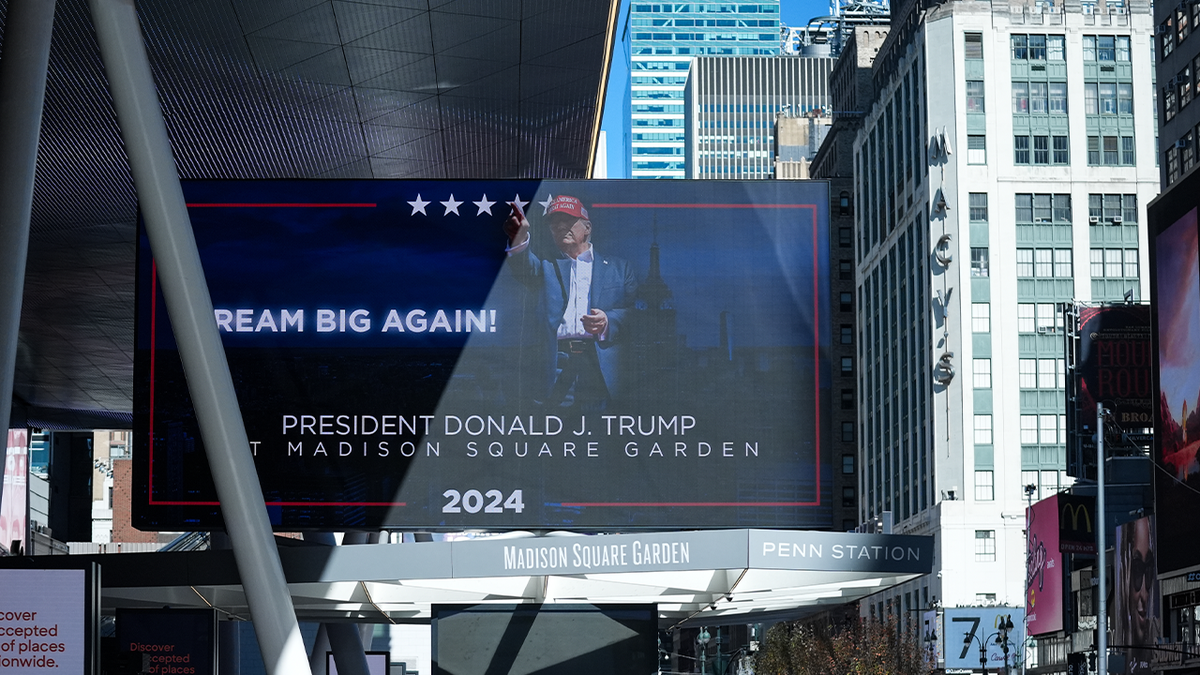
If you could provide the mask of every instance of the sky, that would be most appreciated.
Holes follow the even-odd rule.
[[[623,101],[628,85],[629,74],[624,54],[618,52],[613,55],[611,71],[609,77],[602,127],[607,136],[608,178],[626,178],[622,142],[629,121],[622,116]],[[780,0],[780,18],[782,23],[794,27],[805,26],[810,18],[829,14],[829,0]],[[631,0],[622,0],[621,19],[617,30],[624,28]]]

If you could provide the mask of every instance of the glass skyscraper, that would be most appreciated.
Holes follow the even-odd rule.
[[[628,33],[630,68],[630,178],[684,178],[686,174],[684,89],[691,61],[697,56],[776,55],[779,51],[780,34],[779,1],[738,4],[728,3],[681,2],[648,4],[635,1],[630,10]]]

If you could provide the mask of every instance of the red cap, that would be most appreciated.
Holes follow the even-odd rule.
[[[566,213],[577,218],[588,219],[588,212],[580,200],[574,197],[561,195],[554,198],[547,209],[546,216],[559,212]]]

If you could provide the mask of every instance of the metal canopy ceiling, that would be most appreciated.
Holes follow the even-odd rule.
[[[547,0],[143,0],[137,4],[176,160],[182,178],[587,178],[593,156],[619,1],[576,3]],[[95,428],[128,426],[131,411],[134,286],[135,196],[85,0],[58,0],[39,151],[24,302],[15,380],[13,424],[49,428]]]

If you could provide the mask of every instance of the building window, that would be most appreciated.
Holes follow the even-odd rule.
[[[1064,326],[1064,320],[1062,314],[1054,303],[1039,303],[1036,305],[1037,327],[1037,332],[1053,332],[1061,330]]]
[[[1135,162],[1133,136],[1088,136],[1088,164],[1095,166],[1132,166]]]
[[[1090,249],[1090,274],[1093,279],[1105,278],[1120,279],[1137,279],[1139,275],[1138,249]]]
[[[973,387],[977,389],[987,389],[991,388],[991,359],[973,359]]]
[[[1023,445],[1035,445],[1038,441],[1038,415],[1020,415],[1020,443]]]
[[[852,228],[848,227],[839,227],[838,230],[839,242],[839,246],[843,248],[850,248],[853,244],[853,237]]]
[[[1033,249],[1018,249],[1016,252],[1016,272],[1018,278],[1032,278],[1034,274],[1033,253]]]
[[[1083,61],[1115,62],[1130,62],[1130,38],[1126,36],[1103,36],[1084,35],[1083,40]]]
[[[842,324],[840,327],[840,344],[847,345],[853,344],[853,326],[849,324]]]
[[[971,222],[988,222],[988,202],[987,193],[969,193],[969,218]]]
[[[982,135],[969,135],[967,138],[968,144],[967,162],[970,164],[982,165],[987,163],[986,150],[986,136]]]
[[[848,374],[853,373],[853,357],[847,357],[841,357],[841,370],[842,374]]]
[[[839,214],[843,216],[848,216],[851,212],[851,197],[849,191],[841,191],[839,198]]]
[[[1137,194],[1089,194],[1089,223],[1096,224],[1133,224],[1138,222]]]
[[[1012,60],[1028,60],[1028,35],[1011,35],[1012,55]]]
[[[994,484],[993,471],[989,470],[975,470],[975,497],[976,501],[994,501]]]
[[[845,475],[852,475],[855,471],[855,455],[851,454],[842,454],[842,473]]]
[[[1014,136],[1014,163],[1020,165],[1026,165],[1030,163],[1030,157],[1029,136]]]
[[[843,312],[849,312],[853,311],[853,293],[849,292],[841,292],[839,295],[839,309]]]
[[[982,33],[974,33],[968,32],[964,34],[964,59],[983,59]]]
[[[996,559],[995,538],[995,530],[975,530],[975,561],[993,561]]]
[[[841,431],[841,441],[851,443],[855,441],[855,423],[847,421],[848,422],[842,422]]]
[[[990,445],[993,439],[992,430],[992,418],[991,414],[981,415],[974,415],[974,444]]]
[[[855,407],[855,402],[854,389],[842,389],[841,394],[841,409],[846,410],[853,410]]]
[[[849,260],[841,260],[839,263],[839,280],[853,280],[853,263]]]
[[[972,303],[972,333],[990,333],[990,303]]]
[[[1034,304],[1028,303],[1019,303],[1017,308],[1018,310],[1018,333],[1032,333],[1036,332],[1035,308]]]
[[[1052,445],[1058,442],[1057,436],[1058,426],[1058,415],[1050,414],[1052,415],[1039,415],[1039,423],[1040,427],[1039,438],[1039,443],[1046,445]]]
[[[1036,359],[1027,359],[1023,358],[1019,360],[1019,389],[1037,389],[1037,370]]]
[[[1029,113],[1029,82],[1012,82],[1012,113],[1023,115]]]
[[[1056,379],[1055,359],[1038,359],[1038,388],[1041,389],[1051,390],[1055,389]]]
[[[1050,114],[1066,115],[1068,111],[1067,92],[1066,82],[1050,82],[1048,85],[1048,110]]]
[[[989,277],[989,264],[988,249],[985,247],[972,247],[970,251],[971,255],[971,277]]]
[[[985,103],[984,82],[979,80],[968,80],[966,83],[966,111],[969,113],[985,113]]]
[[[843,487],[842,500],[843,507],[855,507],[855,487],[845,486],[847,487]]]

